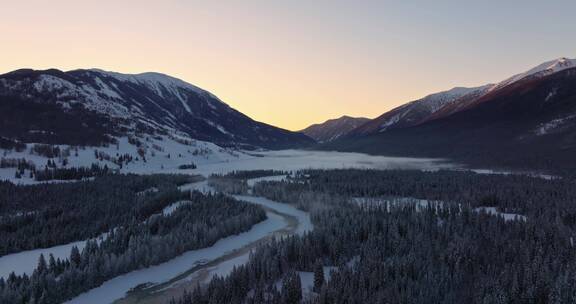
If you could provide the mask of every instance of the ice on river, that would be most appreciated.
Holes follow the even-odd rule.
[[[165,282],[194,267],[208,262],[260,239],[265,237],[269,234],[286,227],[286,223],[282,217],[271,212],[267,212],[268,219],[255,225],[248,231],[240,234],[227,237],[220,240],[210,247],[187,252],[167,262],[147,268],[134,271],[114,278],[106,282],[102,285],[78,296],[66,303],[80,303],[84,304],[97,303],[110,303],[125,296],[126,292],[138,285],[150,282],[157,283]]]
[[[281,213],[296,217],[298,221],[298,227],[295,233],[302,234],[313,229],[313,225],[310,218],[309,214],[290,205],[273,201],[262,197],[241,195],[232,195],[235,199],[252,203],[264,206],[275,210]]]

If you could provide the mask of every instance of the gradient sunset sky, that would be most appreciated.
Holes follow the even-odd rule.
[[[324,0],[166,1],[85,1],[77,0],[31,1],[3,1],[0,5],[0,73],[22,68],[56,68],[64,70],[93,67],[125,73],[160,72],[177,77],[210,91],[235,108],[257,120],[293,130],[343,115],[374,117],[398,105],[425,95],[457,86],[475,86],[498,81],[545,61],[561,57],[576,58],[576,1],[354,1]]]

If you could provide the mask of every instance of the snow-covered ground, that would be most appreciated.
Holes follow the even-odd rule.
[[[236,170],[248,170],[271,169],[289,171],[304,169],[343,169],[348,168],[381,169],[414,169],[431,170],[456,167],[454,165],[441,160],[433,159],[402,158],[396,157],[375,156],[359,153],[352,153],[321,151],[289,150],[283,150],[281,151],[269,151],[254,153],[245,157],[241,157],[227,164],[217,163],[208,163],[198,167],[196,171],[203,175],[208,175],[212,173],[227,173]],[[259,155],[257,158],[251,155]]]
[[[178,201],[164,208],[161,213],[162,213],[163,216],[169,216],[180,206],[192,203],[192,201],[182,200],[183,201]]]
[[[354,168],[397,169],[414,169],[431,170],[456,167],[455,165],[441,160],[375,156],[358,153],[348,153],[321,151],[287,150],[277,151],[239,151],[221,148],[213,143],[181,138],[176,136],[161,136],[157,138],[153,137],[139,138],[145,147],[145,162],[138,153],[138,147],[130,143],[127,137],[117,138],[119,144],[106,147],[90,147],[80,148],[63,145],[57,146],[62,150],[70,149],[70,155],[65,157],[68,163],[66,167],[88,167],[94,164],[105,165],[112,169],[118,169],[123,173],[149,174],[154,173],[177,173],[200,174],[206,176],[216,173],[226,173],[236,170],[274,169],[287,171],[312,168],[323,169]],[[28,144],[27,149],[21,152],[4,150],[0,151],[3,158],[10,159],[25,159],[35,164],[38,169],[42,170],[48,162],[48,158],[30,152],[34,144]],[[0,168],[0,180],[9,180],[22,184],[30,184],[37,183],[29,175],[28,170],[22,178],[15,178],[16,168]],[[113,159],[125,154],[132,156],[133,160],[121,168],[106,157],[101,159],[96,157],[97,152]],[[182,165],[187,165],[192,163],[196,164],[198,169],[178,169]],[[63,158],[58,158],[54,160],[59,168]],[[190,144],[183,144],[184,140]]]
[[[212,143],[176,137],[161,136],[156,138],[152,137],[141,138],[140,140],[145,147],[145,162],[139,152],[137,146],[130,143],[127,137],[117,138],[119,144],[106,147],[89,147],[81,148],[64,145],[57,145],[62,150],[70,149],[70,155],[65,157],[68,163],[66,167],[88,167],[94,164],[105,165],[112,169],[118,169],[123,173],[137,173],[141,174],[160,173],[195,173],[193,169],[185,170],[177,169],[181,165],[187,165],[193,163],[199,166],[208,163],[224,164],[241,157],[249,157],[242,153],[222,148]],[[2,157],[8,159],[24,159],[35,164],[37,169],[44,169],[49,158],[30,152],[35,144],[28,144],[26,150],[20,152],[3,150]],[[16,168],[1,168],[0,173],[0,179],[7,179],[20,184],[30,184],[37,183],[26,174],[20,179],[15,178]],[[120,169],[118,165],[104,157],[100,159],[96,157],[97,152],[112,159],[128,154],[134,159]],[[61,162],[64,157],[53,159],[58,167],[62,167]],[[190,144],[183,144],[186,140]]]
[[[270,169],[289,171],[314,168],[319,169],[363,168],[380,169],[410,169],[431,170],[457,168],[458,166],[439,160],[374,156],[358,153],[292,150],[248,152],[223,149],[209,142],[192,141],[192,145],[183,144],[181,140],[164,136],[160,139],[156,138],[148,138],[145,142],[147,149],[145,163],[138,155],[137,147],[129,143],[127,138],[119,138],[119,144],[106,147],[90,147],[83,149],[73,149],[67,158],[69,167],[89,166],[94,163],[114,168],[119,168],[112,161],[96,159],[96,151],[114,157],[118,155],[129,154],[140,159],[123,166],[119,172],[144,174],[157,173],[176,173],[199,174],[206,176],[216,173],[224,174],[236,170],[247,170]],[[164,282],[175,277],[196,265],[203,264],[265,237],[271,233],[284,228],[287,224],[280,215],[267,211],[268,219],[254,226],[247,232],[219,240],[214,246],[188,252],[165,263],[148,268],[139,270],[111,279],[99,287],[91,290],[73,299],[68,303],[109,303],[124,296],[127,291],[138,285],[149,282]],[[85,240],[55,247],[28,251],[0,257],[0,277],[6,276],[11,272],[31,274],[41,253],[47,258],[51,252],[56,258],[68,258],[71,247],[76,246],[81,249],[85,246]],[[282,213],[294,216],[299,222],[296,233],[302,233],[314,229],[308,214],[289,205],[275,202],[260,197],[246,196],[234,196],[235,198],[264,206]],[[210,275],[224,275],[229,273],[233,267],[246,262],[248,253],[225,261],[210,269]],[[38,155],[31,155],[28,149],[22,152],[5,151],[2,157],[18,159],[24,158],[35,163],[37,167],[42,170],[48,159]],[[25,184],[37,183],[25,174],[23,178],[15,179],[15,168],[0,169],[0,180],[6,179]],[[181,186],[180,190],[198,190],[205,193],[214,191],[206,181]],[[286,176],[276,176],[248,180],[251,187],[257,182],[265,180],[283,180]],[[182,170],[177,167],[192,163],[196,164],[199,168]],[[174,205],[162,212],[168,215],[180,205]],[[428,201],[416,201],[420,207],[427,205]],[[63,150],[69,147],[61,146]]]
[[[550,121],[545,123],[539,124],[534,133],[539,136],[545,135],[553,132],[561,128],[571,121],[575,120],[576,119],[576,115],[569,115],[567,116],[558,118],[550,120]]]
[[[304,169],[338,169],[351,168],[374,169],[416,169],[430,171],[441,169],[463,169],[460,165],[439,159],[412,158],[377,156],[358,153],[350,153],[326,151],[296,150],[266,151],[242,151],[222,148],[212,143],[184,138],[179,135],[137,138],[142,142],[146,161],[139,155],[137,146],[130,143],[127,137],[117,138],[118,144],[113,144],[106,147],[88,147],[82,148],[58,145],[61,150],[70,150],[70,156],[53,159],[58,167],[62,167],[61,161],[65,158],[68,163],[65,167],[87,167],[96,164],[118,170],[123,173],[149,174],[156,173],[174,173],[197,174],[208,176],[212,174],[223,174],[238,170],[250,170],[271,169],[289,171]],[[48,158],[32,153],[33,144],[28,144],[26,150],[19,152],[8,150],[0,150],[0,157],[7,159],[24,159],[35,164],[37,169],[42,170],[48,162]],[[9,180],[21,184],[33,184],[37,182],[30,178],[28,170],[21,178],[15,178],[16,168],[0,168],[0,180]],[[111,160],[125,154],[129,155],[134,159],[121,168]],[[514,172],[474,169],[474,172],[485,174],[510,174]],[[197,164],[197,169],[179,169],[180,165]],[[553,178],[552,176],[538,174],[534,176],[545,178]],[[105,155],[97,159],[96,154]]]
[[[47,260],[51,253],[55,259],[69,259],[71,249],[75,246],[81,251],[85,246],[87,240],[82,240],[52,247],[30,250],[3,256],[0,257],[0,278],[2,277],[6,278],[11,272],[15,272],[17,275],[24,274],[31,275],[34,269],[36,268],[40,255],[44,255]],[[207,181],[201,181],[180,186],[179,189],[183,191],[190,190],[197,190],[204,193],[215,191],[209,186],[208,187]],[[168,216],[180,206],[189,202],[190,201],[178,201],[166,207],[162,211],[162,215]],[[102,240],[107,236],[107,232],[95,239]]]
[[[161,292],[167,289],[173,288],[186,282],[195,281],[203,284],[208,282],[217,275],[222,277],[229,275],[234,268],[242,265],[248,262],[250,255],[250,250],[241,254],[223,261],[213,266],[192,273],[185,278],[173,283],[168,286],[161,289],[155,292]],[[276,202],[260,197],[235,195],[234,198],[260,205],[274,210],[281,213],[293,216],[297,219],[298,225],[293,232],[300,234],[313,229],[309,214],[299,210],[289,205]],[[251,179],[260,181],[269,180],[281,180],[280,176],[262,177],[264,178]],[[335,267],[324,267],[326,279],[329,279],[331,270],[335,269]],[[249,183],[251,186],[255,183]]]
[[[249,179],[247,180],[247,184],[249,187],[253,187],[256,183],[260,182],[269,181],[282,181],[286,180],[287,176],[288,175],[277,175],[275,176],[268,176],[256,178]]]
[[[85,247],[86,241],[78,241],[67,244],[46,248],[30,250],[7,255],[0,257],[0,278],[7,278],[10,273],[13,272],[18,275],[24,274],[31,275],[36,267],[37,267],[39,258],[43,254],[47,261],[50,254],[52,254],[55,259],[68,259],[70,255],[71,250],[75,245],[80,251]],[[102,240],[106,238],[107,232],[98,237],[97,240]]]
[[[76,297],[67,303],[81,303],[85,304],[96,303],[110,303],[125,296],[126,292],[140,284],[149,283],[161,283],[169,280],[196,266],[207,263],[261,239],[277,231],[285,228],[288,224],[281,215],[267,211],[267,220],[253,226],[249,231],[222,239],[210,247],[187,252],[167,262],[144,269],[138,270],[113,278],[102,285]],[[233,196],[237,199],[264,206],[277,212],[293,216],[299,221],[295,233],[301,233],[314,229],[308,214],[289,205],[276,202],[261,197],[245,196]],[[207,280],[215,275],[227,275],[234,267],[245,263],[248,259],[250,253],[246,253],[225,261],[207,269],[209,275],[203,280]],[[207,184],[207,180],[182,186],[182,190],[214,191]],[[163,210],[163,213],[170,212],[177,208],[179,203],[176,203]],[[187,279],[193,279],[198,273],[193,273]]]
[[[378,207],[383,205],[388,204],[388,211],[391,206],[395,205],[410,204],[414,204],[417,210],[421,210],[430,206],[442,206],[443,202],[441,201],[434,201],[409,197],[392,197],[388,198],[384,197],[352,197],[351,202],[367,209]]]
[[[535,172],[523,172],[521,171],[517,172],[501,170],[485,169],[467,169],[463,171],[469,171],[480,174],[485,174],[504,175],[519,174],[537,178],[548,180],[558,179],[562,177],[546,174]]]
[[[407,197],[390,198],[376,197],[353,197],[351,202],[367,209],[368,211],[372,207],[376,207],[388,204],[388,211],[391,205],[410,204],[415,204],[417,211],[430,206],[442,206],[443,202],[441,201],[432,201],[423,199],[419,199]],[[519,214],[499,212],[496,207],[478,207],[473,210],[477,212],[484,212],[490,215],[502,217],[505,221],[518,220],[526,221],[527,217]]]
[[[3,256],[0,257],[0,278],[2,277],[6,278],[11,272],[15,272],[17,274],[24,274],[31,275],[36,266],[40,256],[42,253],[48,260],[49,254],[53,255],[55,259],[69,259],[71,248],[75,246],[81,251],[85,246],[87,240],[82,240],[52,247],[39,249],[30,250]],[[190,190],[197,190],[205,193],[214,191],[211,187],[207,185],[207,181],[203,181],[187,184],[179,187],[181,191]],[[162,210],[162,215],[167,216],[171,214],[180,206],[190,202],[188,201],[178,201],[166,207]],[[107,232],[95,239],[102,240],[107,236]]]
[[[13,272],[18,275],[24,274],[31,275],[38,264],[39,257],[42,253],[47,260],[50,253],[53,254],[55,258],[66,259],[70,256],[70,252],[73,246],[77,247],[81,250],[84,248],[86,241],[79,241],[71,243],[48,248],[31,250],[7,255],[0,257],[0,277],[7,278],[10,273]]]
[[[211,247],[188,252],[165,263],[136,271],[114,278],[106,282],[101,286],[84,293],[67,303],[110,303],[117,299],[122,298],[131,288],[144,283],[153,282],[158,283],[166,281],[197,265],[206,263],[239,248],[265,237],[274,232],[284,228],[288,225],[283,218],[277,214],[271,212],[267,212],[268,219],[254,226],[247,232],[222,239]],[[7,277],[11,272],[31,274],[36,266],[40,254],[44,254],[46,259],[50,253],[56,258],[67,259],[73,246],[83,249],[87,241],[80,241],[44,249],[32,250],[0,257],[0,277]],[[235,198],[267,207],[281,213],[296,217],[299,222],[295,232],[300,233],[314,229],[308,214],[289,205],[276,202],[261,197],[245,196],[235,196]],[[228,274],[233,268],[246,262],[249,255],[246,253],[208,269],[209,277]],[[206,193],[215,191],[208,185],[206,180],[181,186],[181,190],[198,190]],[[179,201],[167,207],[162,211],[162,215],[168,215],[187,201]]]
[[[313,292],[314,282],[314,274],[313,272],[309,272],[299,271],[298,274],[300,278],[301,282],[303,296],[304,298],[309,294]],[[333,271],[337,271],[338,267],[330,266],[324,266],[323,268],[324,278],[325,282],[326,282],[330,281],[331,277],[331,272]]]
[[[474,209],[475,211],[480,212],[485,212],[488,214],[495,216],[499,216],[501,217],[506,221],[518,220],[525,221],[527,220],[527,217],[523,215],[518,214],[508,213],[499,212],[496,207],[479,207]]]
[[[307,299],[311,297],[314,293],[313,289],[314,287],[314,273],[312,272],[300,271],[296,271],[300,279],[301,285],[302,298]],[[326,283],[331,280],[332,271],[337,271],[339,267],[329,266],[323,266],[324,279]],[[282,279],[275,281],[274,287],[279,291],[283,290],[282,289]]]
[[[213,267],[206,269],[208,275],[202,279],[202,283],[209,283],[211,279],[217,276],[224,277],[230,274],[234,268],[246,264],[249,260],[250,256],[250,252],[246,252],[246,253],[225,261]],[[198,275],[196,273],[192,275]]]
[[[203,180],[205,181],[195,182],[183,185],[179,187],[178,187],[180,191],[198,191],[205,194],[212,193],[216,192],[212,187],[208,185],[208,180]]]
[[[191,139],[179,134],[169,136],[149,136],[138,138],[143,147],[145,162],[139,152],[139,148],[130,142],[127,136],[117,138],[118,144],[112,144],[106,147],[73,147],[65,145],[57,145],[62,151],[69,150],[70,155],[52,160],[61,168],[64,157],[68,163],[65,167],[89,167],[93,164],[105,165],[122,173],[148,174],[157,173],[173,173],[196,174],[207,176],[214,174],[223,174],[239,170],[261,170],[271,169],[287,171],[306,169],[344,169],[349,168],[372,169],[412,169],[430,171],[445,169],[466,170],[459,164],[440,159],[394,157],[378,156],[359,153],[351,153],[328,151],[296,150],[264,151],[245,151],[222,148],[212,143]],[[27,144],[25,151],[0,150],[0,157],[7,159],[24,159],[35,164],[38,170],[43,170],[49,159],[31,152],[34,144]],[[21,178],[15,178],[16,168],[0,168],[0,180],[8,180],[20,184],[34,184],[38,182],[30,178],[28,169]],[[514,172],[498,170],[470,169],[471,171],[483,174],[524,174],[547,179],[555,178],[554,176],[529,172]],[[134,159],[121,168],[111,160],[126,154]],[[179,169],[180,165],[197,164],[197,169]],[[97,153],[108,157],[96,158]],[[67,182],[55,180],[50,182]]]
[[[194,267],[208,262],[260,239],[275,231],[283,228],[286,224],[281,216],[268,212],[268,219],[255,225],[248,231],[240,234],[227,237],[220,240],[210,247],[187,252],[167,262],[147,268],[130,272],[107,281],[102,285],[78,296],[66,303],[91,304],[110,303],[125,296],[126,292],[139,285],[150,282],[155,283],[165,282]]]

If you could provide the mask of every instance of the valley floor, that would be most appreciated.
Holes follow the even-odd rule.
[[[181,296],[184,290],[189,289],[199,283],[206,283],[216,275],[224,276],[228,274],[233,268],[246,262],[251,250],[255,248],[261,243],[273,237],[304,233],[313,229],[309,214],[289,205],[276,202],[261,197],[241,195],[234,195],[233,198],[262,206],[266,211],[268,219],[253,226],[249,231],[222,239],[210,247],[184,253],[180,256],[162,264],[124,274],[108,281],[100,286],[80,295],[65,303],[72,304],[111,303],[116,301],[120,303],[163,303],[173,296]],[[214,191],[208,186],[206,181],[181,186],[181,189],[192,189],[207,192]]]

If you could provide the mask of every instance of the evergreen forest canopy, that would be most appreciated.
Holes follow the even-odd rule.
[[[178,304],[242,303],[574,303],[576,299],[576,253],[573,242],[576,193],[575,181],[569,178],[548,180],[534,177],[511,175],[484,175],[467,172],[442,171],[436,172],[357,170],[307,170],[298,172],[285,181],[262,182],[253,187],[254,194],[291,204],[311,213],[315,230],[303,236],[294,236],[262,245],[253,255],[248,263],[234,270],[230,276],[214,278],[207,287],[190,289],[183,297],[170,301]],[[294,278],[297,271],[314,272],[314,293],[304,295],[300,281]],[[527,217],[507,220],[503,217],[489,214],[476,207],[493,207],[500,212],[513,212]],[[435,201],[422,208],[415,204],[392,199],[400,196]],[[381,198],[383,203],[372,206],[353,203],[355,197]],[[318,265],[338,267],[324,283]]]
[[[62,233],[69,238],[77,237],[74,232],[83,237],[106,230],[105,237],[88,240],[82,251],[73,246],[69,258],[62,260],[51,255],[47,257],[41,255],[37,267],[31,275],[10,274],[8,278],[0,278],[0,303],[61,303],[124,273],[165,262],[187,251],[209,247],[222,238],[249,230],[253,225],[266,219],[266,214],[262,208],[248,203],[238,201],[222,194],[203,194],[199,192],[179,192],[175,186],[195,179],[188,176],[171,175],[137,176],[133,175],[113,175],[82,183],[50,185],[26,186],[4,185],[10,194],[28,192],[34,194],[27,200],[21,200],[12,204],[31,211],[34,206],[27,204],[40,195],[50,197],[44,211],[29,212],[33,217],[51,208],[61,208],[61,213],[55,217],[31,218],[29,226],[38,225],[35,220],[51,227],[51,234]],[[7,239],[12,239],[13,235],[25,236],[42,241],[56,241],[46,233],[35,234],[35,229],[15,225],[15,232],[7,231]],[[75,206],[70,206],[80,198],[92,195],[94,190],[109,190],[101,199],[109,199],[108,205],[99,199]],[[72,226],[71,232],[66,232],[67,226],[61,226],[61,217],[65,217],[68,222],[84,221],[86,225],[76,222]],[[179,202],[170,213],[162,212],[164,208]],[[59,205],[60,196],[69,200]],[[35,246],[30,240],[24,245]],[[62,196],[62,191],[69,196]]]
[[[549,179],[519,175],[486,175],[459,171],[365,170],[344,169],[340,170],[304,170],[290,173],[278,171],[241,171],[212,176],[207,182],[219,191],[254,195],[291,205],[310,213],[314,229],[308,233],[275,239],[261,244],[253,251],[247,263],[234,269],[227,277],[216,276],[205,285],[194,287],[169,302],[173,304],[251,303],[343,303],[574,303],[576,299],[576,252],[574,245],[576,218],[576,179],[569,177]],[[223,193],[209,194],[181,192],[177,186],[200,179],[183,175],[109,175],[78,183],[19,186],[8,183],[0,183],[0,214],[4,250],[14,252],[81,239],[89,239],[108,232],[101,241],[92,240],[81,250],[73,248],[69,258],[63,260],[42,256],[33,275],[12,275],[0,280],[0,303],[59,303],[121,274],[164,262],[186,251],[210,246],[223,237],[243,232],[266,218],[264,211],[255,205],[237,201]],[[260,181],[250,190],[247,179],[286,174],[287,178],[281,181]],[[313,292],[306,291],[299,276],[302,271],[314,273]],[[30,228],[37,220],[53,232],[44,234]],[[165,207],[184,200],[170,215],[161,215]],[[97,199],[102,190],[108,201]],[[63,221],[74,223],[62,228]]]

